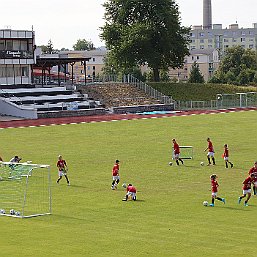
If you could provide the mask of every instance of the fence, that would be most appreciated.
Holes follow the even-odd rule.
[[[175,101],[175,109],[179,110],[206,109],[217,109],[238,108],[242,108],[257,107],[257,93],[255,92],[250,92],[246,93],[226,94],[217,94],[216,99],[217,100],[203,101]]]

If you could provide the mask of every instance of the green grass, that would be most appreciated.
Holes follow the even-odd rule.
[[[45,127],[8,129],[1,130],[0,138],[2,143],[1,155],[7,160],[16,154],[21,155],[24,160],[32,160],[36,163],[51,164],[52,183],[53,215],[26,219],[16,219],[8,217],[0,217],[1,227],[1,256],[120,256],[244,256],[255,256],[257,235],[255,225],[257,206],[257,198],[251,198],[249,208],[237,204],[237,198],[241,194],[242,182],[256,157],[256,145],[257,131],[256,112],[246,112],[182,117],[174,117],[157,119]],[[111,190],[111,169],[116,158],[121,160],[121,182],[132,182],[138,188],[138,202],[121,202],[125,193],[121,186],[115,191]],[[194,145],[194,160],[185,162],[185,166],[169,166],[171,147],[171,140],[174,136],[181,145]],[[219,196],[227,198],[227,205],[217,202],[214,208],[201,206],[204,200],[211,200],[209,175],[213,173],[219,174]],[[59,153],[68,161],[71,186],[67,187],[63,179],[59,186],[55,183],[57,176],[55,165]],[[200,166],[201,161],[206,162],[206,153],[202,152],[207,147],[206,137],[212,138],[216,152],[217,166]],[[230,146],[231,158],[235,165],[234,169],[225,169],[221,157],[224,142]]]
[[[149,85],[166,95],[171,96],[174,100],[189,101],[191,100],[196,101],[202,101],[215,100],[217,94],[230,94],[252,92],[257,92],[257,87],[249,86],[248,87],[244,86],[239,86],[219,84],[201,84],[179,83],[149,83]]]

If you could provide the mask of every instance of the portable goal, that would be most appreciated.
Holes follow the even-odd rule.
[[[26,218],[40,216],[44,215],[51,214],[51,199],[50,176],[50,165],[43,165],[27,163],[0,162],[0,188],[1,192],[0,203],[0,215],[21,218]]]
[[[180,158],[183,159],[193,159],[193,146],[179,146],[180,150]],[[174,155],[174,151],[173,150],[172,158],[175,159]]]

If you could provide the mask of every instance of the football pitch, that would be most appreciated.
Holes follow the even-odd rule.
[[[257,209],[257,197],[251,197],[248,207],[237,203],[238,196],[242,194],[242,183],[257,157],[256,143],[257,137],[257,111],[225,113],[210,115],[197,115],[193,116],[81,124],[28,128],[16,128],[0,130],[1,154],[5,161],[16,155],[22,156],[23,161],[31,160],[35,163],[51,165],[52,215],[25,219],[19,219],[8,217],[0,217],[1,229],[1,256],[67,256],[71,257],[82,256],[137,256],[244,256],[256,256],[256,246],[257,236],[255,224]],[[167,164],[171,161],[172,138],[176,138],[179,145],[190,145],[194,147],[194,160],[185,160],[185,165],[176,166],[174,162],[172,167]],[[216,201],[214,208],[202,206],[203,201],[211,202],[210,177],[212,173],[217,173],[220,186],[218,196],[226,198],[226,204]],[[65,179],[56,184],[57,176],[56,163],[58,154],[62,154],[68,165],[71,187],[66,185]],[[206,137],[210,137],[214,145],[217,166],[208,166],[204,150],[207,146]],[[134,184],[138,191],[136,201],[122,202],[126,190],[120,185],[125,182]],[[116,190],[111,190],[112,175],[111,171],[116,158],[120,160],[120,172],[121,182]],[[226,169],[222,156],[224,143],[229,145],[230,159],[234,164],[233,168]],[[205,166],[199,165],[203,161]]]

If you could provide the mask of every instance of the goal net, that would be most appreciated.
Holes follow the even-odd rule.
[[[180,150],[180,158],[183,159],[193,159],[193,146],[179,146]],[[173,153],[172,158],[175,159],[174,154],[174,150]]]
[[[51,214],[51,201],[50,178],[50,165],[43,165],[26,163],[22,163],[0,162],[0,188],[1,192],[0,203],[0,215],[23,218],[35,217],[44,215]]]

